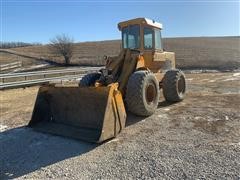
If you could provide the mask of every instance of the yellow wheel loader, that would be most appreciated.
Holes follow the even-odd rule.
[[[127,110],[138,116],[151,116],[156,110],[158,105],[161,88],[166,101],[176,102],[181,101],[184,97],[186,89],[185,77],[182,71],[175,69],[175,54],[172,52],[167,52],[163,50],[161,38],[161,33],[162,25],[152,20],[145,18],[138,18],[118,23],[118,27],[122,34],[122,49],[119,55],[115,57],[106,57],[106,66],[98,72],[85,75],[77,85],[70,86],[58,85],[47,85],[40,87],[31,120],[29,126],[39,131],[83,140],[91,142],[101,142],[114,137],[125,127],[126,115]]]

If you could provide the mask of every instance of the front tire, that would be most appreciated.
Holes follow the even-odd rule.
[[[171,70],[167,71],[163,79],[163,94],[166,100],[166,101],[173,102],[178,102],[184,99],[185,94],[186,90],[186,82],[184,73],[182,71],[175,69],[176,70]]]
[[[85,77],[84,75],[80,81],[79,85],[82,87],[85,87],[94,86],[95,82],[100,78],[101,74],[99,73],[88,73],[90,74],[86,74]]]
[[[156,110],[158,105],[160,92],[159,94],[159,84],[154,74],[151,72],[144,70],[140,71],[137,71],[133,73],[130,77],[128,81],[125,100],[127,105],[128,110],[133,113],[140,116],[149,116],[153,114]]]

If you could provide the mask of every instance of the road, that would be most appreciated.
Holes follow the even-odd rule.
[[[31,113],[36,95],[37,91],[37,87],[8,90],[1,92],[1,107],[0,160],[0,179],[17,178],[21,179],[25,178],[30,179],[34,179],[38,178],[45,179],[49,178],[62,179],[135,179],[155,178],[160,179],[195,179],[199,178],[208,179],[240,179],[240,114],[239,110],[240,104],[240,73],[236,72],[234,73],[217,73],[187,74],[188,92],[185,100],[176,104],[171,104],[164,102],[162,96],[157,111],[153,116],[146,118],[140,118],[128,113],[127,126],[121,134],[116,138],[103,144],[98,145],[50,135],[36,132],[25,126],[31,117]]]

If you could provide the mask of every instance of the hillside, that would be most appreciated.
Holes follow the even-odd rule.
[[[234,69],[240,67],[240,37],[197,37],[193,38],[168,38],[164,39],[164,46],[166,50],[172,51],[176,53],[177,66],[183,68],[189,68],[194,69],[198,68],[221,69]]]
[[[240,67],[240,37],[188,37],[184,38],[164,38],[163,43],[165,50],[172,51],[176,53],[176,63],[178,68],[187,69],[214,69],[223,70],[230,69],[228,70],[237,69]],[[120,50],[121,42],[120,40],[114,40],[110,41],[75,43],[74,53],[72,63],[76,64],[85,65],[99,65],[104,64],[102,57],[106,55],[110,56],[118,54]],[[28,54],[34,57],[38,56],[39,58],[48,59],[59,62],[63,62],[63,59],[51,53],[46,45],[44,46],[33,46],[17,48],[12,48],[11,50],[24,54]]]

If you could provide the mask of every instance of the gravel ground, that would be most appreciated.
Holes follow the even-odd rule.
[[[240,114],[239,110],[240,104],[240,73],[205,73],[203,74],[187,74],[188,88],[188,92],[185,100],[176,104],[169,104],[163,101],[160,102],[157,111],[153,116],[146,118],[142,118],[129,114],[127,121],[127,126],[123,132],[116,138],[101,145],[92,144],[61,137],[36,132],[29,128],[25,127],[31,116],[32,106],[36,96],[37,88],[31,88],[5,91],[1,92],[1,98],[0,155],[0,179],[18,178],[21,179],[46,179],[50,178],[59,179],[147,179],[151,178],[162,179],[240,179]]]

